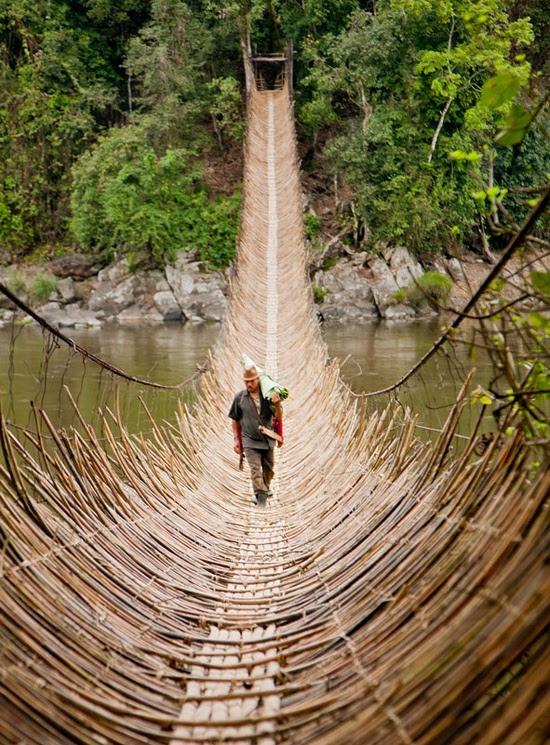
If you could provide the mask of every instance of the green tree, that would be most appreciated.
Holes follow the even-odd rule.
[[[376,4],[376,14],[360,10],[351,14],[344,29],[315,38],[310,37],[303,51],[309,69],[303,79],[298,111],[306,129],[313,136],[328,123],[330,130],[325,152],[333,169],[351,186],[351,214],[368,227],[371,241],[402,242],[421,253],[437,250],[456,239],[457,230],[462,240],[473,245],[481,244],[478,210],[470,195],[480,188],[474,172],[458,167],[449,155],[456,150],[468,151],[489,144],[499,118],[479,102],[479,92],[484,81],[498,69],[513,70],[519,81],[525,80],[531,70],[521,51],[533,39],[528,18],[508,19],[504,0],[447,0],[434,3],[390,0]]]
[[[93,149],[83,155],[73,169],[74,183],[72,198],[73,219],[72,228],[77,241],[86,251],[109,258],[116,251],[139,258],[145,264],[163,265],[171,261],[179,250],[196,248],[207,265],[221,269],[233,258],[238,221],[240,199],[238,190],[233,196],[211,199],[199,179],[201,170],[196,154],[183,148],[158,151],[153,145],[154,136],[141,124],[111,130]]]
[[[24,0],[7,0],[0,14],[0,84],[2,92],[0,110],[0,237],[4,248],[16,254],[25,254],[45,244],[52,246],[65,239],[69,214],[68,205],[71,164],[95,129],[116,107],[117,93],[114,83],[116,75],[109,63],[105,61],[105,44],[101,35],[91,27],[82,12],[76,12],[69,2],[45,2],[38,5]]]

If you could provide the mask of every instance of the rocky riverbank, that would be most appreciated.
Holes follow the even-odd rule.
[[[46,265],[42,268],[15,266],[0,268],[0,280],[28,303],[51,324],[59,327],[96,326],[114,322],[124,324],[176,322],[183,323],[219,322],[227,309],[228,273],[209,272],[191,255],[181,251],[173,265],[161,270],[133,272],[124,257],[103,268],[86,257],[79,255],[67,255]],[[14,312],[9,301],[0,295],[0,322],[10,320]]]
[[[108,323],[139,324],[172,322],[183,323],[220,322],[226,312],[230,269],[224,273],[207,271],[192,253],[181,251],[173,265],[161,270],[133,272],[124,257],[103,268],[88,257],[74,254],[65,256],[42,267],[12,266],[0,268],[0,279],[50,323],[58,327],[97,326]],[[449,278],[451,287],[447,305],[458,310],[492,267],[474,255],[465,255],[461,259],[440,257],[424,267],[403,247],[381,250],[377,257],[358,252],[338,259],[323,268],[312,269],[312,286],[320,318],[326,322],[359,322],[377,318],[403,320],[436,314],[434,306],[424,299],[408,304],[404,290],[428,271]],[[10,321],[15,312],[7,298],[0,294],[0,324]]]

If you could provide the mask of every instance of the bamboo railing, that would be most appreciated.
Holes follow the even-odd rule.
[[[468,380],[438,439],[431,447],[416,440],[414,414],[389,407],[370,417],[342,384],[320,338],[307,279],[292,110],[287,89],[251,92],[237,274],[232,284],[230,308],[203,382],[203,396],[192,413],[181,408],[177,427],[154,423],[149,438],[129,436],[116,406],[105,413],[101,437],[83,421],[81,431],[57,431],[45,413],[37,414],[36,431],[20,441],[2,423],[1,436],[6,465],[0,469],[0,524],[2,547],[0,590],[0,742],[49,745],[171,743],[399,745],[403,744],[541,745],[546,739],[548,580],[546,571],[549,472],[529,470],[520,433],[474,456],[474,438],[454,460],[448,450],[466,395]],[[244,351],[288,386],[292,395],[285,404],[285,446],[277,451],[274,493],[264,511],[253,506],[247,474],[238,470],[227,414],[233,392],[241,386],[240,354]]]

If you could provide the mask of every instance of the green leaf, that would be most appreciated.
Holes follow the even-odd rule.
[[[476,202],[481,203],[485,202],[487,195],[485,191],[479,191],[471,195]]]
[[[487,197],[492,198],[496,197],[499,192],[499,187],[497,186],[493,186],[487,190]]]
[[[537,271],[531,273],[530,277],[532,285],[535,291],[540,292],[545,295],[550,295],[550,272],[541,272]]]
[[[529,322],[533,329],[537,330],[541,330],[550,327],[550,320],[543,315],[539,313],[535,312],[530,312],[528,316]]]
[[[481,385],[478,385],[476,389],[471,393],[472,403],[478,402],[484,405],[490,405],[493,401],[491,394],[486,391]]]
[[[517,76],[512,71],[505,71],[487,80],[483,86],[480,101],[481,104],[492,110],[498,108],[516,96],[519,90],[520,82]]]
[[[503,128],[496,136],[494,140],[496,144],[507,147],[520,143],[524,138],[532,119],[530,114],[526,111],[524,107],[515,103],[511,108],[504,122]]]

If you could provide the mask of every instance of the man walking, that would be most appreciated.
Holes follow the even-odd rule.
[[[276,440],[264,431],[273,434],[272,423],[273,415],[280,422],[283,415],[280,395],[276,392],[271,393],[270,400],[274,407],[273,411],[268,400],[262,394],[258,369],[253,366],[245,369],[243,377],[245,389],[235,395],[228,416],[232,419],[233,441],[233,448],[236,453],[245,455],[249,465],[254,494],[259,507],[265,507],[267,496],[271,495],[270,486],[274,473],[274,447]]]

